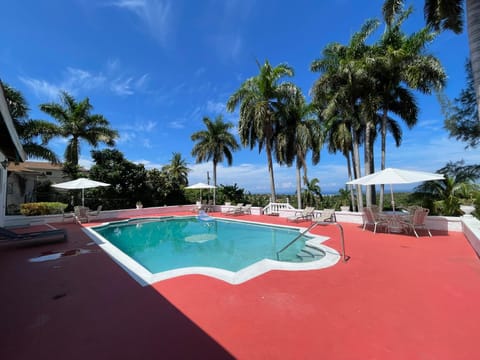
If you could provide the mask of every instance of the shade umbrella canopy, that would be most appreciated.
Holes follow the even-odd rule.
[[[207,184],[200,182],[186,187],[184,188],[186,189],[196,189],[200,190],[200,202],[202,198],[202,194],[201,190],[204,189],[215,189],[216,187],[212,185]]]
[[[190,186],[185,187],[185,189],[212,189],[216,188],[215,186],[207,184],[201,182]]]
[[[442,174],[400,169],[392,168],[387,168],[385,169],[348,182],[345,184],[358,185],[369,185],[390,184],[392,207],[395,212],[395,206],[393,192],[393,184],[408,184],[418,182],[437,180],[444,180],[444,175]]]
[[[84,189],[91,188],[110,186],[110,184],[102,182],[96,181],[86,178],[79,178],[74,180],[56,184],[52,185],[52,187],[71,190],[76,189],[81,189],[82,191],[82,206],[84,206]]]

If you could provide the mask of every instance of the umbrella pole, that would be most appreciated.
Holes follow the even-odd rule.
[[[394,185],[390,184],[391,200],[391,201],[393,212],[395,212],[395,203],[394,199],[393,186]]]
[[[84,188],[82,188],[82,207],[84,207]]]

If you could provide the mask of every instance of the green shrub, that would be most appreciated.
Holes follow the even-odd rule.
[[[20,211],[22,215],[29,216],[45,215],[52,214],[60,214],[64,211],[67,206],[67,204],[59,202],[39,202],[35,203],[27,203],[21,204],[21,208]]]

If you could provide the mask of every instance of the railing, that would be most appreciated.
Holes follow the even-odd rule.
[[[263,214],[269,215],[274,214],[279,214],[280,210],[298,210],[288,203],[274,203],[270,202],[268,205],[263,208]]]
[[[340,231],[340,237],[341,253],[340,255],[343,261],[343,262],[347,262],[350,258],[350,256],[346,255],[344,236],[344,231],[342,225],[337,222],[316,222],[314,221],[309,227],[298,235],[291,241],[280,250],[276,253],[277,257],[277,260],[279,260],[279,257],[282,252],[288,248],[299,239],[306,233],[318,225],[335,225]]]
[[[276,253],[277,259],[278,260],[281,253],[288,248],[299,239],[314,227],[318,224],[314,222],[309,226],[309,227],[302,232],[297,235],[294,239],[287,244],[281,249]]]

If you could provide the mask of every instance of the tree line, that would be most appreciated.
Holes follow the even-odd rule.
[[[446,74],[439,60],[428,51],[428,46],[438,35],[439,30],[450,29],[458,33],[462,30],[463,1],[425,1],[426,26],[411,34],[406,34],[401,28],[413,11],[412,7],[404,8],[403,1],[385,0],[382,10],[384,31],[373,43],[370,38],[383,22],[376,19],[367,20],[346,44],[330,43],[323,49],[319,58],[312,61],[310,69],[320,75],[311,88],[311,102],[308,103],[300,88],[286,78],[294,77],[294,69],[286,64],[273,65],[267,60],[263,63],[257,62],[259,73],[243,82],[227,101],[227,111],[239,111],[238,134],[242,146],[265,151],[270,181],[270,200],[275,201],[277,197],[273,167],[274,162],[288,166],[296,165],[297,207],[301,207],[309,192],[319,192],[319,179],[308,179],[307,160],[309,154],[314,165],[320,162],[320,150],[325,146],[330,153],[340,153],[345,157],[349,179],[361,177],[362,157],[365,176],[375,171],[374,143],[380,141],[381,169],[386,168],[387,136],[391,135],[396,145],[400,147],[403,137],[400,120],[410,129],[417,124],[419,110],[414,92],[428,94],[441,91],[446,81]],[[61,92],[61,103],[40,104],[40,109],[54,119],[56,123],[28,118],[28,107],[21,93],[6,85],[5,90],[8,104],[20,138],[29,157],[45,159],[55,163],[60,160],[48,147],[48,142],[55,137],[68,138],[63,160],[64,171],[71,177],[77,177],[79,169],[78,160],[82,142],[95,149],[100,143],[113,147],[119,134],[102,115],[92,113],[93,108],[88,98],[79,102],[66,92]],[[125,186],[112,187],[106,191],[132,192],[138,201],[146,192],[139,184],[140,178],[158,193],[148,197],[168,204],[168,197],[180,201],[183,187],[188,185],[188,166],[179,153],[174,153],[170,164],[159,170],[142,170],[143,165],[127,164],[120,151],[107,149],[102,151],[92,150],[94,162],[90,175],[101,181],[115,183],[114,175],[125,175]],[[233,161],[233,152],[241,148],[231,131],[234,125],[219,116],[214,121],[207,117],[202,120],[206,129],[192,134],[191,139],[195,143],[191,152],[198,162],[213,161],[213,183],[217,185],[217,165],[226,159],[229,166]],[[472,57],[467,93],[453,105],[447,101],[442,102],[447,121],[446,126],[451,135],[471,146],[477,146],[479,133],[478,106],[475,90],[477,59]],[[362,192],[359,187],[348,192],[352,207],[361,210],[364,204],[373,205],[377,200],[374,187],[367,187],[364,201]],[[469,96],[468,110],[472,120],[465,121],[465,96]],[[384,190],[380,187],[379,203],[383,204]],[[131,172],[136,172],[137,178],[128,179]],[[117,165],[123,164],[123,169],[115,168],[115,160]]]

